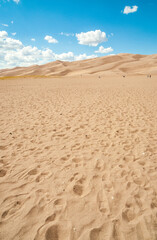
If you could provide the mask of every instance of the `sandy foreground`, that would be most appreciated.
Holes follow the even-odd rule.
[[[150,78],[143,76],[117,77],[77,76],[79,77],[45,78],[39,79],[31,78],[0,80],[0,240],[157,240],[157,75]]]

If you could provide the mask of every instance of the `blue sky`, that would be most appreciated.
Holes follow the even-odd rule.
[[[60,0],[56,1],[50,0],[0,0],[0,68],[19,66],[26,66],[34,64],[41,64],[59,59],[60,60],[80,60],[98,56],[104,56],[112,54],[125,53],[153,54],[157,52],[157,0],[128,0],[120,0],[122,1],[112,0],[108,1],[104,0],[99,0],[95,1],[91,0]]]

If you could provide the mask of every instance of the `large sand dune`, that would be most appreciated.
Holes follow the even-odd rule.
[[[89,74],[110,75],[120,75],[125,74],[132,75],[139,74],[137,75],[150,74],[157,74],[157,55],[147,55],[121,54],[116,55],[86,60],[82,61],[70,62],[55,61],[41,66],[35,65],[30,67],[24,68],[16,67],[18,68],[10,69],[0,70],[0,77],[9,76],[66,76],[74,76],[82,74],[85,75]]]
[[[79,75],[77,76],[36,78],[32,77],[5,79],[0,81],[0,229],[0,240],[157,240],[157,95],[156,56],[120,55],[106,58],[95,59],[71,63],[57,62],[47,64],[41,67],[17,68],[13,70],[1,71],[1,75],[47,75],[51,74],[58,75]],[[146,72],[153,73],[151,78],[138,74],[145,74]],[[123,78],[121,73],[125,73],[127,77]],[[96,73],[92,75],[80,75]],[[102,75],[101,79],[97,74]]]

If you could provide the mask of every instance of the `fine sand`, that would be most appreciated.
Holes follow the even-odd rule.
[[[0,223],[0,240],[157,240],[157,74],[148,79],[147,76],[107,76],[83,76],[79,75],[74,77],[44,78],[15,78],[0,81]]]
[[[13,69],[8,69],[0,70],[0,77],[19,76],[32,76],[36,77],[43,76],[67,76],[90,75],[109,76],[126,75],[124,74],[131,75],[146,75],[148,74],[157,75],[157,54],[150,55],[128,54],[120,54],[112,56],[108,56],[97,58],[80,61],[70,62],[55,61],[41,66],[36,65],[24,68],[17,67]]]

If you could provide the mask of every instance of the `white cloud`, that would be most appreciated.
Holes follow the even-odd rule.
[[[105,48],[102,46],[100,46],[98,50],[94,52],[97,53],[106,53],[104,54],[111,52],[113,52],[113,49],[111,47]]]
[[[72,61],[74,58],[74,53],[72,52],[67,52],[69,53],[55,54],[55,59],[59,60],[68,61]]]
[[[123,13],[126,14],[133,13],[137,11],[138,10],[138,6],[132,6],[134,7],[126,6],[125,7]]]
[[[18,4],[20,1],[21,0],[13,0],[14,2]]]
[[[67,33],[61,32],[60,35],[63,35],[69,37],[70,36],[74,36],[74,33]]]
[[[3,37],[1,38],[1,31],[0,33],[0,50],[10,50],[19,49],[23,47],[23,45],[21,41],[10,38],[5,36]],[[2,35],[3,36],[3,33]]]
[[[11,21],[11,24],[15,23],[13,22],[15,21]]]
[[[30,40],[35,42],[36,40],[37,39],[33,38]]]
[[[79,43],[79,44],[92,46],[96,46],[101,43],[107,41],[106,33],[105,32],[101,32],[101,30],[94,30],[96,31],[83,32],[79,33],[81,34],[76,34],[77,39]]]
[[[19,0],[11,0],[17,4],[21,1]],[[0,1],[0,2],[7,3],[5,2],[10,2],[10,0],[4,0]],[[1,5],[0,4],[0,6],[1,6]]]
[[[8,24],[2,24],[2,26],[8,27]]]
[[[88,59],[95,58],[98,56],[96,55],[89,55],[89,56],[84,53],[85,54],[81,54],[77,56],[75,56],[74,60],[78,61]]]
[[[49,35],[45,36],[45,38],[43,38],[49,42],[47,43],[58,43],[58,41],[54,38],[51,36],[47,36]]]
[[[9,68],[19,66],[28,66],[36,64],[43,64],[52,61],[57,60],[68,61],[81,60],[96,57],[96,55],[93,55],[89,56],[85,54],[76,55],[72,52],[63,53],[59,54],[55,53],[50,49],[48,48],[43,50],[39,49],[36,47],[28,46],[24,46],[21,41],[8,37],[8,33],[5,31],[0,31],[0,68]]]
[[[0,39],[3,38],[7,38],[8,34],[6,31],[0,31]]]
[[[11,33],[14,37],[16,34],[16,32],[12,33]]]

